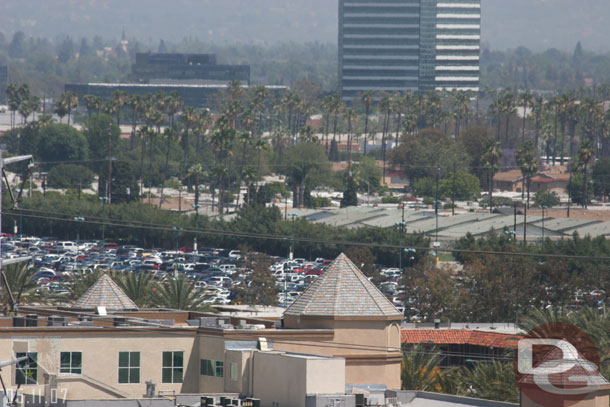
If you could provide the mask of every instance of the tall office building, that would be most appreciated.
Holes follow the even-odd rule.
[[[478,90],[479,79],[480,25],[480,0],[339,0],[339,86],[345,100],[350,100],[365,91],[383,91],[390,92],[421,91],[439,89],[456,90]]]

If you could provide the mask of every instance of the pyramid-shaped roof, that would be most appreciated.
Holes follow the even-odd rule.
[[[105,274],[92,286],[75,302],[73,306],[79,308],[96,308],[101,306],[111,310],[137,309],[137,306],[112,279],[111,277]]]
[[[402,315],[371,281],[360,271],[346,255],[342,253],[327,269],[285,312],[285,315],[300,316],[364,317],[389,317],[399,319]]]

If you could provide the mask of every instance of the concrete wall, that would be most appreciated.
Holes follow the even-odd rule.
[[[340,359],[317,358],[302,356],[288,355],[276,352],[255,352],[252,359],[253,365],[253,397],[261,399],[262,407],[305,407],[307,395],[319,393],[328,394],[343,394],[345,389],[345,361]]]
[[[25,394],[44,394],[45,374],[57,377],[57,389],[60,396],[65,394],[66,399],[71,400],[90,398],[108,399],[126,397],[135,398],[142,397],[146,390],[145,381],[152,380],[157,386],[157,391],[173,391],[177,393],[192,393],[198,391],[199,361],[198,345],[194,337],[175,335],[141,335],[130,332],[124,335],[101,335],[14,337],[0,337],[0,361],[14,358],[16,352],[38,352],[38,385],[23,385],[20,390]],[[118,359],[120,351],[140,351],[140,384],[118,384]],[[162,383],[162,351],[184,351],[184,382],[176,384]],[[82,375],[59,374],[60,352],[82,352]],[[15,389],[15,366],[3,370],[3,377],[9,388]]]
[[[305,353],[346,358],[346,384],[383,384],[389,389],[400,389],[400,366],[402,355],[400,348],[400,327],[398,321],[389,321],[381,319],[371,319],[367,320],[359,319],[345,320],[321,319],[298,319],[290,316],[285,323],[294,328],[309,329],[334,329],[334,336],[332,341],[326,341],[322,347],[319,342],[297,341],[286,341],[274,344],[276,350],[299,353]]]

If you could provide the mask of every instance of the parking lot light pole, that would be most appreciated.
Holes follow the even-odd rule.
[[[99,199],[102,203],[102,247],[105,243],[105,207],[107,200],[108,202],[108,197],[106,196],[102,196],[104,197],[99,197]]]
[[[287,215],[291,217],[291,238],[289,256],[289,260],[293,260],[294,254],[294,223],[295,217],[299,216],[298,215],[293,213],[290,213]]]
[[[400,233],[399,256],[399,269],[402,274],[402,261],[403,241],[404,229],[406,225],[407,224],[403,221],[402,221],[395,224],[399,229]]]
[[[73,220],[77,222],[77,245],[80,240],[80,233],[81,221],[82,223],[85,219],[82,217],[74,217]]]
[[[196,253],[198,250],[198,221],[199,209],[201,206],[197,204],[193,205],[193,207],[195,211],[195,233],[193,245],[193,251]]]

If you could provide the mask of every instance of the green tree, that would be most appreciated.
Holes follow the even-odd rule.
[[[523,177],[527,192],[527,204],[529,208],[531,179],[538,171],[539,167],[538,158],[533,144],[531,141],[527,141],[517,150],[516,157],[516,161],[519,167]]]
[[[110,135],[112,154],[117,154],[121,150],[120,139],[120,128],[109,115],[103,114],[93,114],[85,121],[83,132],[88,142],[90,154],[92,158],[99,159],[107,159],[108,153],[108,138]]]
[[[461,368],[458,376],[459,380],[458,390],[459,394],[473,398],[511,402],[518,402],[520,399],[520,392],[515,377],[513,363],[503,362],[496,360],[489,362],[480,362],[475,364],[474,368]]]
[[[285,151],[282,161],[282,169],[293,189],[293,204],[295,208],[305,204],[305,193],[306,187],[312,188],[316,185],[311,185],[314,172],[318,171],[323,172],[329,170],[330,165],[324,153],[323,148],[319,144],[303,142],[295,145]]]
[[[588,197],[589,195],[588,189],[589,185],[588,178],[588,167],[589,163],[592,159],[594,154],[591,144],[588,140],[584,140],[581,145],[578,153],[578,157],[579,167],[582,167],[584,179],[583,180],[583,197]],[[589,199],[584,199],[584,208],[586,209],[588,205]]]
[[[610,198],[610,159],[601,159],[593,165],[591,176],[593,182],[594,192],[596,197]]]
[[[494,183],[493,179],[496,172],[498,171],[501,159],[503,155],[503,151],[500,146],[500,143],[492,138],[490,138],[487,143],[484,154],[484,162],[486,167],[488,171],[488,188],[489,192],[490,212],[491,214],[493,211],[493,191]]]
[[[40,130],[38,153],[37,161],[47,162],[51,163],[61,161],[83,161],[89,159],[89,147],[86,137],[80,132],[69,125],[61,124],[50,124]]]
[[[341,200],[340,204],[342,208],[352,206],[358,206],[357,188],[356,184],[352,176],[348,176],[347,183],[343,196]]]
[[[534,201],[535,206],[539,207],[544,206],[548,208],[551,208],[560,204],[560,199],[556,192],[552,191],[553,192],[547,191],[539,191],[535,194]]]
[[[237,303],[252,305],[256,305],[273,306],[277,305],[279,289],[270,268],[272,261],[267,255],[261,253],[249,252],[245,252],[241,263],[244,268],[252,271],[244,277],[244,281],[233,289],[233,294]]]
[[[588,195],[586,201],[583,194],[585,190],[584,183],[584,173],[575,173],[572,177],[572,181],[568,184],[567,189],[573,203],[585,207],[586,203],[591,201],[593,197],[593,187],[591,184],[591,180],[587,180],[588,186],[586,189]]]
[[[480,193],[481,191],[479,179],[475,176],[463,171],[455,171],[449,178],[441,179],[439,187],[439,195],[443,198],[450,198],[453,200],[459,200],[464,201],[480,199]]]
[[[86,189],[90,188],[94,179],[94,173],[88,168],[81,165],[71,164],[60,164],[53,167],[49,172],[47,180],[49,188],[71,188]]]
[[[139,200],[140,192],[140,188],[135,174],[135,170],[131,162],[127,161],[116,161],[112,160],[112,173],[111,194],[113,203],[117,203],[134,202]],[[106,196],[108,172],[104,170],[99,173],[99,196]]]

